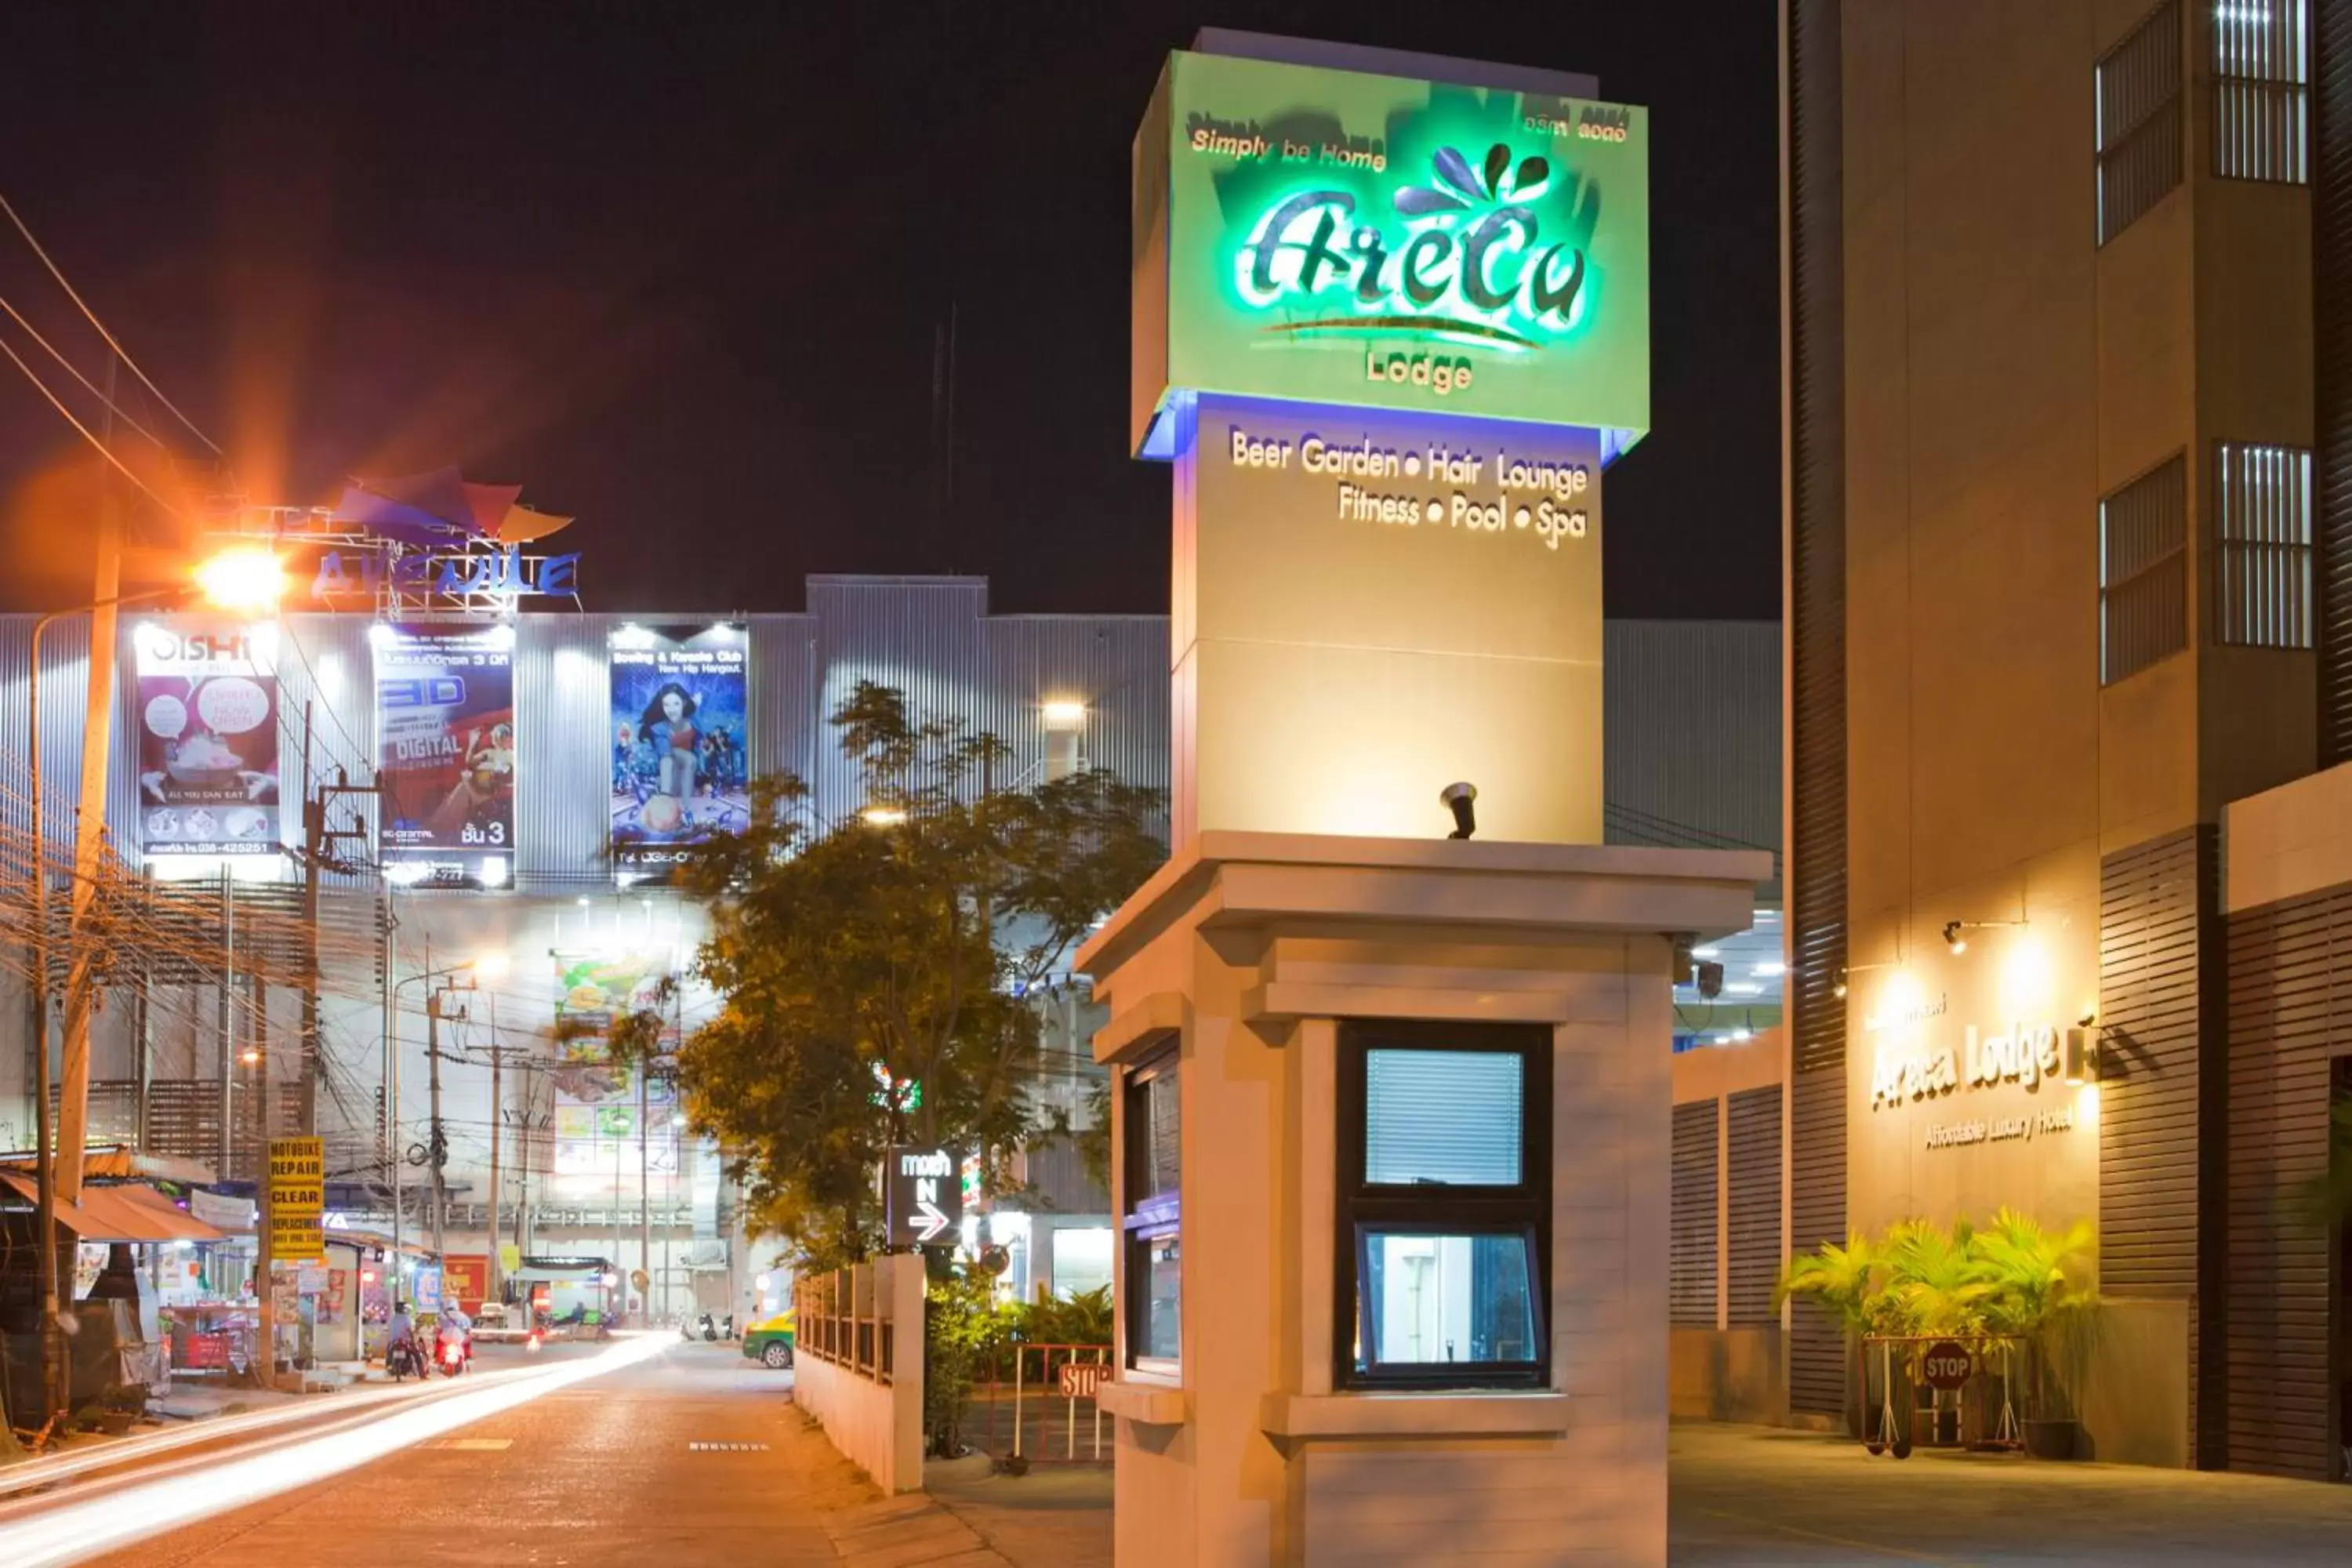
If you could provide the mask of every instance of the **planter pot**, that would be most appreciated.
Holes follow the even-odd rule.
[[[2074,1420],[2042,1420],[2028,1419],[2021,1423],[2024,1446],[2028,1454],[2036,1458],[2053,1460],[2072,1460],[2076,1455],[2080,1423]]]

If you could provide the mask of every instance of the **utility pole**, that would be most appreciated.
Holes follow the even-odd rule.
[[[78,1203],[82,1191],[90,1064],[89,1036],[97,965],[86,926],[102,864],[113,701],[122,535],[121,515],[110,462],[101,466],[86,689],[86,719],[81,744],[79,786],[75,831],[74,878],[69,892],[68,961],[53,1184],[57,1200]],[[110,351],[101,445],[110,458],[117,356]]]
[[[330,826],[330,809],[338,798],[349,795],[376,796],[377,785],[352,786],[346,772],[338,766],[335,783],[310,789],[313,735],[313,704],[307,699],[304,705],[302,756],[303,805],[304,929],[309,945],[305,968],[301,1035],[299,1131],[305,1136],[316,1134],[320,1054],[320,999],[321,974],[319,958],[322,872],[349,869],[334,858],[339,840],[365,840],[365,829],[356,826],[340,829]],[[388,951],[386,978],[389,984]]]
[[[445,1238],[446,1188],[445,1178],[446,1139],[441,1112],[441,1057],[438,1026],[442,1019],[441,1002],[448,988],[438,985],[427,993],[429,1114],[430,1127],[427,1147],[427,1165],[430,1185],[430,1220],[434,1250],[446,1265]]]
[[[503,1300],[500,1286],[500,1206],[503,1192],[500,1165],[500,1136],[503,1119],[503,1105],[501,1067],[504,1052],[499,1039],[496,1015],[496,992],[491,993],[488,1004],[491,1115],[489,1121],[489,1199],[487,1224],[488,1245],[487,1291],[488,1300]]]

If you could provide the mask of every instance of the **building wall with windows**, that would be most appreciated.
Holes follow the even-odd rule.
[[[2082,1391],[2084,1424],[2100,1458],[2265,1468],[2229,1428],[2231,1342],[2219,1284],[2228,1258],[2228,977],[2216,833],[2226,803],[2308,773],[2317,762],[2324,464],[2315,455],[2313,168],[2328,145],[2313,122],[2315,0],[2079,0],[2012,15],[1984,7],[1784,0],[1790,701],[1790,1155],[1791,1244],[1802,1248],[1913,1215],[1983,1220],[2004,1204],[2053,1226],[2095,1221],[2114,1332]],[[1837,1336],[1802,1310],[1790,1321],[1790,1408],[1801,1419],[1853,1419]],[[2085,1029],[2101,1044],[2102,1082],[2047,1069]]]

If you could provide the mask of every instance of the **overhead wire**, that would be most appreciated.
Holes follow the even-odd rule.
[[[161,391],[151,377],[142,369],[79,294],[4,195],[0,196],[0,207],[56,281],[121,362],[156,398],[196,439],[216,455],[222,455],[222,449]]]
[[[0,349],[26,377],[79,435],[110,464],[168,514],[185,524],[190,520],[113,454],[105,442],[89,428],[41,379],[5,339],[0,339]]]
[[[141,424],[94,383],[43,334],[5,297],[0,297],[0,308],[40,347],[115,416],[151,443],[168,450],[167,444]]]

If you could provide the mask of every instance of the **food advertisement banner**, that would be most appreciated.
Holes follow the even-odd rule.
[[[607,1036],[614,1020],[649,1010],[664,1017],[656,1068],[643,1087],[647,1135],[644,1161],[652,1174],[673,1175],[677,1168],[677,1140],[670,1122],[675,1099],[674,1081],[664,1067],[674,1059],[678,1041],[675,996],[664,993],[674,968],[673,954],[665,948],[618,952],[555,952],[557,1060],[550,1071],[555,1096],[553,1131],[554,1173],[561,1177],[634,1184],[640,1175],[638,1069],[612,1057]]]
[[[146,854],[256,855],[279,852],[279,693],[271,648],[274,627],[234,626],[200,628],[158,624],[141,628],[135,637],[141,847]]]
[[[1181,51],[1172,56],[1135,143],[1133,439],[1144,455],[1169,457],[1171,393],[1216,393],[1574,426],[1608,431],[1607,456],[1636,442],[1650,425],[1647,110],[1634,106]]]
[[[663,877],[688,850],[719,831],[740,829],[748,823],[746,636],[736,626],[646,628],[629,624],[613,632],[609,647],[612,721],[611,840],[615,868],[641,879]]]
[[[511,673],[512,627],[380,626],[374,629],[380,782],[385,793],[380,847],[384,860],[434,863],[444,879],[502,883],[512,849],[517,757]]]

